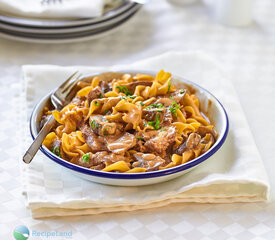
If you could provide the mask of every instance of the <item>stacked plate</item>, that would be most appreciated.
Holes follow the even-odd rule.
[[[123,1],[123,3],[118,7],[114,9],[110,9],[106,10],[103,16],[94,18],[63,20],[30,18],[10,16],[2,13],[0,13],[0,37],[4,37],[20,41],[44,43],[56,43],[75,42],[93,39],[108,34],[118,28],[127,21],[140,9],[142,5],[131,1]]]

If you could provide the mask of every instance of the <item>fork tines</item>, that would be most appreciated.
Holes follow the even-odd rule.
[[[65,81],[60,85],[58,89],[62,89],[62,91],[63,93],[65,89],[68,88],[68,84],[74,79],[76,79],[80,77],[75,75],[80,75],[78,71],[77,71],[75,72]]]

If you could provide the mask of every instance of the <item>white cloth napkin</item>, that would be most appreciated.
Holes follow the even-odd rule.
[[[20,120],[22,132],[20,136],[23,151],[30,140],[27,118],[35,103],[50,90],[56,87],[77,69],[84,74],[121,69],[140,70],[152,70],[157,71],[163,69],[177,75],[182,76],[195,82],[208,89],[219,98],[227,110],[230,121],[230,130],[227,140],[221,149],[209,159],[190,172],[176,179],[163,183],[139,187],[123,187],[103,185],[80,179],[47,158],[40,151],[30,165],[22,165],[24,190],[27,197],[27,204],[35,218],[91,214],[119,211],[129,211],[157,207],[176,202],[223,203],[264,201],[268,199],[269,191],[268,179],[260,156],[254,142],[234,88],[217,63],[209,57],[201,53],[180,53],[170,52],[134,63],[129,65],[109,67],[65,67],[44,65],[30,66],[23,66],[22,91],[22,104],[20,104]]]
[[[1,0],[0,0],[0,11],[5,12],[12,15],[19,16],[31,17],[58,18],[69,18],[74,17],[85,18],[98,17],[102,15],[103,13],[105,3],[112,4],[111,0],[105,1],[107,0],[61,0],[63,1],[55,0]],[[46,4],[47,1],[49,2],[52,1],[52,3]],[[119,0],[113,0],[113,2],[117,2]]]

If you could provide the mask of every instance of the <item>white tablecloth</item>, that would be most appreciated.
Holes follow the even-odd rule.
[[[271,0],[255,1],[254,21],[253,25],[247,28],[227,28],[213,22],[209,10],[199,4],[184,8],[176,7],[165,1],[159,0],[153,0],[119,31],[102,39],[83,43],[58,45],[42,45],[19,43],[7,40],[0,40],[0,100],[1,104],[0,119],[0,225],[0,233],[1,239],[13,239],[12,234],[14,228],[19,225],[25,225],[32,231],[72,231],[72,239],[112,239],[219,239],[275,239],[275,195],[273,190],[275,186],[274,164],[275,160],[274,136],[275,128],[275,83],[274,79],[275,73],[275,24],[274,11],[275,3]],[[147,57],[156,55],[165,51],[178,50],[202,50],[219,60],[232,80],[235,86],[254,137],[263,159],[271,182],[271,202],[267,203],[217,204],[188,204],[172,205],[164,208],[126,213],[106,214],[95,216],[67,218],[52,220],[33,220],[25,207],[24,198],[21,194],[21,185],[19,173],[17,132],[16,119],[16,114],[12,108],[12,104],[20,104],[20,102],[14,102],[19,91],[18,86],[21,64],[87,65],[108,65],[128,63]],[[48,239],[45,237],[29,238],[32,239]],[[61,237],[55,237],[51,239],[64,239]]]

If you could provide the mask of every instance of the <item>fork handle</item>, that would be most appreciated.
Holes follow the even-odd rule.
[[[28,149],[23,157],[23,161],[28,164],[30,163],[35,155],[42,144],[43,141],[52,128],[55,124],[56,121],[55,120],[52,114],[50,117],[44,125],[33,142]]]

